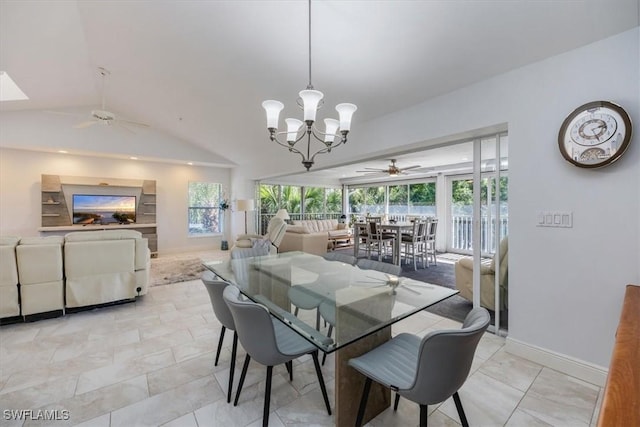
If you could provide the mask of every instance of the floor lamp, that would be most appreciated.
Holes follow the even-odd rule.
[[[247,212],[255,210],[254,200],[252,199],[238,199],[236,202],[236,209],[239,211],[244,211],[245,221],[245,234],[247,234],[248,233],[247,228]]]

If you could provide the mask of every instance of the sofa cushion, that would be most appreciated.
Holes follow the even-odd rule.
[[[95,231],[90,231],[72,232],[65,235],[65,241],[68,242],[94,241],[95,240],[114,240],[135,239],[142,238],[142,234],[135,230],[97,230]]]
[[[289,232],[299,234],[308,234],[311,232],[305,226],[301,225],[288,225],[286,231],[287,232]]]
[[[19,244],[22,245],[48,245],[46,244],[63,245],[64,243],[64,236],[47,236],[45,237],[27,237],[21,238]]]
[[[294,226],[300,226],[305,227],[308,231],[308,233],[322,232],[325,231],[334,230],[338,228],[338,219],[322,219],[320,220],[294,220],[293,223]]]
[[[34,244],[26,245],[20,244],[16,249],[19,280],[21,285],[24,286],[48,282],[61,281],[63,277],[63,267],[62,246],[59,244]]]

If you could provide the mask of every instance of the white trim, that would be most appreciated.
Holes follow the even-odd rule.
[[[609,369],[593,364],[542,348],[508,337],[506,337],[505,350],[509,353],[513,354],[579,379],[598,386],[604,387]]]

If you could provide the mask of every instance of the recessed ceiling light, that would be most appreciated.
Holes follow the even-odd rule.
[[[65,154],[66,154],[69,152],[65,150],[58,150],[58,153]]]
[[[468,161],[468,158],[466,157],[464,157],[460,160],[464,161]]]
[[[25,100],[29,99],[28,97],[17,85],[5,71],[0,71],[0,101],[4,101]]]
[[[129,158],[132,160],[138,160],[138,158],[137,157],[133,157],[133,156]]]
[[[187,164],[191,166],[192,164],[193,166],[193,162],[187,162]]]

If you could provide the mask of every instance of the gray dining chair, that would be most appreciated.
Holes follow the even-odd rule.
[[[356,425],[361,427],[372,380],[397,392],[393,410],[397,410],[399,396],[403,397],[420,404],[420,426],[427,427],[427,405],[437,404],[453,396],[462,426],[469,426],[466,418],[458,392],[468,376],[477,346],[490,321],[489,311],[481,307],[476,307],[467,315],[461,329],[457,330],[444,330],[431,332],[422,339],[414,334],[403,333],[365,354],[349,360],[349,365],[363,374],[366,378],[356,421]]]
[[[305,354],[312,354],[314,365],[328,414],[331,415],[331,410],[326,389],[318,359],[318,350],[315,346],[278,320],[272,317],[264,306],[251,301],[242,299],[239,289],[233,286],[228,286],[224,291],[223,296],[233,316],[239,339],[246,352],[245,358],[233,406],[237,406],[249,363],[252,358],[267,367],[263,416],[263,426],[268,426],[273,365],[286,364],[291,380],[293,366],[292,361]]]
[[[360,269],[367,270],[374,270],[390,274],[397,276],[401,275],[402,271],[401,267],[397,265],[389,263],[367,259],[358,259],[356,264]]]
[[[201,279],[209,295],[215,316],[219,320],[222,325],[215,358],[214,366],[218,365],[219,358],[226,330],[228,329],[234,331],[232,349],[227,398],[227,403],[230,403],[231,399],[232,388],[236,361],[238,337],[235,328],[234,320],[230,311],[226,303],[223,298],[223,291],[230,284],[224,281],[218,280],[214,274],[208,271],[202,274]]]

